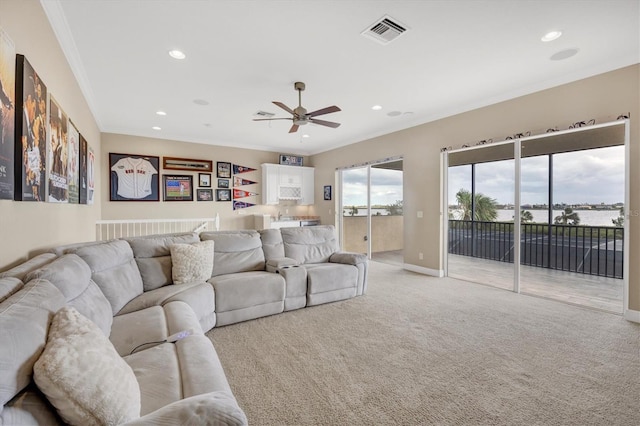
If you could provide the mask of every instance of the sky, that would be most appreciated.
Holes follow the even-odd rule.
[[[555,154],[553,162],[554,187],[553,202],[571,204],[612,204],[624,201],[624,145],[585,151]],[[514,204],[514,160],[476,164],[476,192],[485,194],[497,200],[498,204]],[[526,158],[522,160],[521,171],[521,204],[546,204],[548,200],[548,156]],[[455,204],[455,195],[460,188],[471,189],[471,166],[458,166],[449,168],[449,186],[448,190],[449,204]]]
[[[394,170],[371,168],[371,201],[372,205],[389,205],[403,199],[403,172]],[[343,206],[366,206],[367,202],[367,167],[347,170],[342,172],[343,180]]]

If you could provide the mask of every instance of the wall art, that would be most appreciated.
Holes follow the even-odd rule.
[[[110,201],[159,201],[159,181],[158,177],[159,161],[159,157],[151,156],[129,154],[109,153],[110,183]],[[89,183],[93,180],[89,178]],[[89,186],[91,189],[91,182]]]
[[[163,175],[163,201],[193,201],[193,177],[189,175]]]
[[[233,201],[233,210],[236,210],[251,207],[256,205],[254,204],[241,201]]]
[[[6,32],[0,27],[0,199],[14,199],[14,194],[15,186],[14,182],[15,152],[15,112],[16,60],[15,45]]]
[[[88,144],[85,138],[81,134],[79,137],[80,144],[79,145],[79,202],[81,204],[87,204],[88,185],[87,183],[88,161]]]
[[[94,204],[95,186],[95,154],[92,147],[88,146],[87,161],[87,204],[90,205]]]
[[[16,55],[16,109],[19,115],[15,125],[15,132],[17,136],[15,144],[15,195],[14,199],[18,201],[45,201],[46,197],[47,135],[47,88],[26,58],[22,55]],[[67,202],[63,197],[62,202]]]
[[[211,174],[207,173],[199,173],[199,186],[202,187],[211,187]]]
[[[231,178],[231,163],[227,162],[217,162],[217,177],[220,178]]]
[[[80,134],[76,127],[70,119],[68,125],[68,139],[67,174],[68,196],[68,203],[79,204],[79,195],[80,153]]]
[[[303,166],[303,158],[302,156],[298,156],[281,154],[279,157],[279,164],[284,165]]]
[[[213,201],[213,193],[212,189],[197,189],[197,201]]]
[[[216,189],[216,201],[231,201],[231,190],[229,189]]]
[[[259,194],[251,192],[238,189],[233,189],[233,197],[234,199],[243,198],[259,195]]]
[[[183,158],[167,157],[163,157],[163,169],[178,170],[187,170],[192,171],[211,172],[212,170],[212,161],[207,160],[187,159]]]
[[[48,193],[47,201],[55,203],[68,203],[68,183],[67,178],[68,156],[69,153],[67,131],[68,133],[68,120],[66,115],[51,95],[50,102],[49,134],[47,148],[47,171]]]
[[[233,174],[238,174],[245,173],[253,171],[257,170],[256,169],[244,166],[242,166],[234,164],[233,167]]]
[[[325,186],[324,187],[324,200],[331,200],[332,198],[332,189],[331,185],[327,185]]]
[[[241,177],[234,176],[233,181],[234,182],[233,186],[237,187],[238,186],[243,186],[257,184],[258,182],[253,181],[241,178]]]
[[[229,188],[230,186],[230,184],[229,179],[218,179],[217,184],[218,187],[221,188]]]

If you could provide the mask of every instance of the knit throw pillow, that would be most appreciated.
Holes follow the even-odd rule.
[[[208,240],[190,244],[175,244],[170,246],[172,266],[172,277],[174,284],[180,284],[198,281],[205,281],[211,278],[213,269],[214,257],[214,240]]]
[[[131,367],[119,356],[111,342],[95,324],[72,307],[64,307],[55,314],[50,327],[44,351],[36,362],[33,369],[36,384],[66,422],[73,425],[119,424],[139,418],[141,407],[141,396],[138,383]]]

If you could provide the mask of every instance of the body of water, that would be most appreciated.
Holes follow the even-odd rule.
[[[574,210],[578,215],[580,219],[580,225],[591,226],[613,226],[612,220],[619,218],[619,210]],[[533,218],[533,222],[540,223],[546,223],[548,220],[548,212],[545,210],[526,210],[532,213]],[[514,210],[498,210],[498,214],[497,221],[509,221],[513,220]],[[564,210],[553,210],[553,218],[562,214]]]

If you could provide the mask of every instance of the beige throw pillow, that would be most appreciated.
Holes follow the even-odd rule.
[[[57,312],[52,321],[44,350],[34,367],[34,379],[37,385],[67,423],[74,425],[117,425],[140,417],[141,403],[140,389],[132,369],[118,354],[109,340],[95,324],[72,307],[64,307]]]
[[[201,242],[190,244],[174,244],[170,246],[172,266],[172,277],[174,284],[180,284],[198,281],[205,281],[211,278],[213,269],[214,255],[214,240],[207,240]]]

